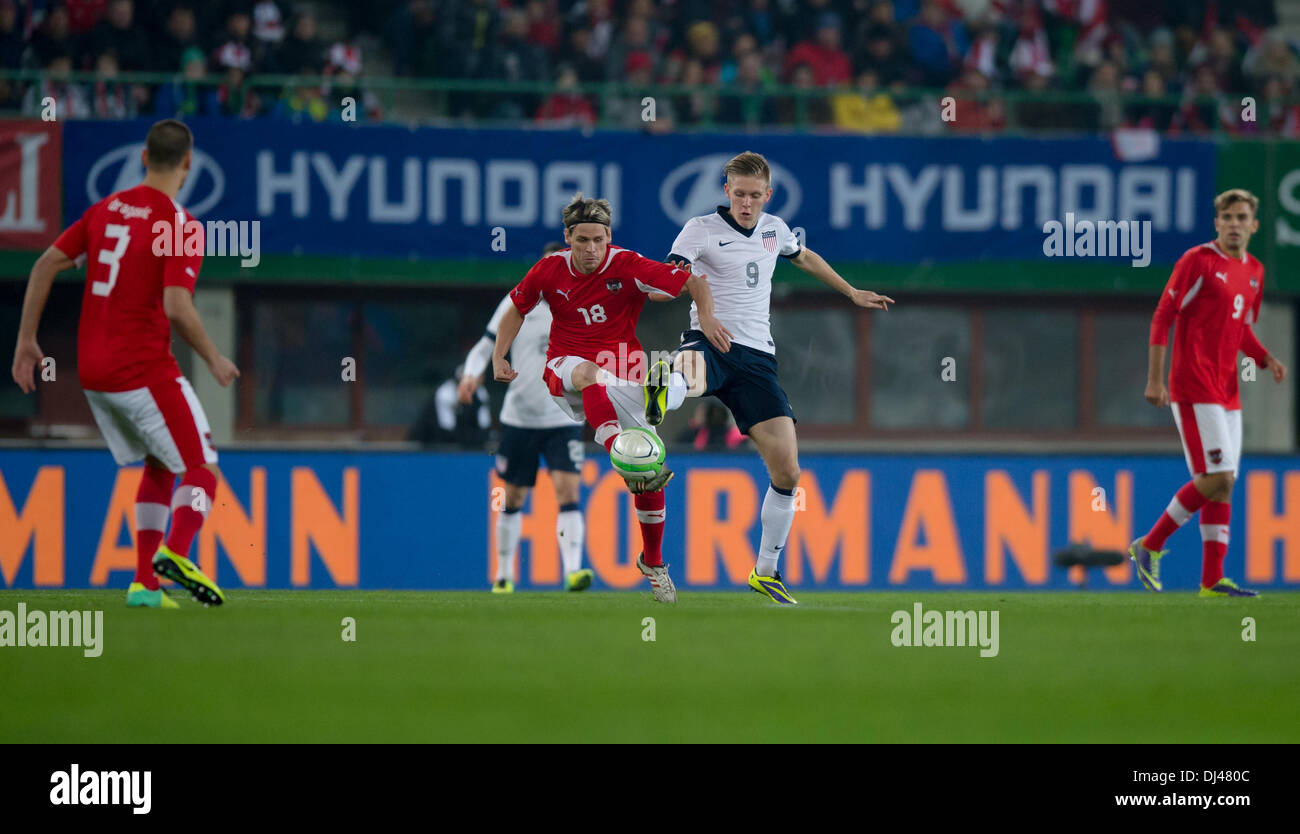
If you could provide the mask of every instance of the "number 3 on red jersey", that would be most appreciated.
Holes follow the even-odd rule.
[[[114,249],[100,249],[97,258],[97,263],[109,265],[109,278],[105,281],[94,281],[91,285],[91,292],[97,296],[108,296],[116,284],[120,266],[120,260],[126,251],[130,241],[129,227],[124,224],[110,224],[105,224],[105,237],[117,241]]]

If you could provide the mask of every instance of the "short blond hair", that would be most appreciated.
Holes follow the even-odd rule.
[[[574,226],[581,223],[595,223],[610,227],[612,218],[612,210],[609,201],[605,199],[590,198],[584,197],[580,191],[563,210],[562,214],[563,224],[566,229],[570,229]]]
[[[1239,202],[1245,202],[1251,206],[1252,215],[1257,216],[1259,200],[1254,194],[1245,189],[1234,188],[1223,192],[1215,197],[1214,204],[1216,216],[1232,204]]]
[[[771,170],[767,161],[761,154],[750,151],[746,151],[729,160],[724,167],[724,172],[728,179],[734,176],[745,176],[762,177],[770,186],[771,180]]]

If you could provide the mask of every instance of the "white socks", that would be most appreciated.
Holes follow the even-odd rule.
[[[496,523],[497,568],[495,580],[499,581],[504,579],[515,583],[515,561],[518,547],[521,536],[522,518],[518,509],[512,511],[504,509],[498,513]]]
[[[781,550],[785,547],[794,516],[794,492],[782,490],[770,484],[762,505],[760,516],[762,531],[756,569],[757,574],[764,576],[772,576],[776,570]]]
[[[569,574],[582,568],[582,560],[584,536],[584,519],[577,503],[562,505],[557,516],[556,527],[564,574]]]
[[[680,372],[672,372],[670,379],[667,394],[667,406],[668,410],[676,410],[682,405],[687,395],[688,389],[688,385],[684,375]]]

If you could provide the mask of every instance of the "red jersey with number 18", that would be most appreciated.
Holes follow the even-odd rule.
[[[691,273],[644,257],[630,250],[610,246],[604,261],[592,274],[583,274],[573,267],[570,249],[558,251],[538,261],[509,295],[520,313],[526,315],[543,296],[551,308],[553,318],[547,352],[547,360],[560,356],[578,356],[592,361],[619,377],[638,383],[644,375],[646,361],[635,333],[638,318],[648,294],[659,293],[677,297]]]
[[[182,375],[171,350],[170,324],[163,309],[163,287],[178,286],[193,291],[202,263],[203,240],[200,225],[186,226],[195,218],[162,191],[143,185],[113,194],[92,206],[52,244],[79,264],[84,257],[87,265],[78,336],[78,373],[83,389],[107,392],[126,391],[177,378]],[[155,241],[167,234],[167,246],[158,248],[167,254],[155,254]],[[184,232],[192,229],[198,242],[187,240]],[[167,224],[165,231],[153,231],[159,220]],[[195,254],[186,257],[183,240]],[[178,220],[184,233],[177,235]]]
[[[1229,410],[1240,409],[1236,358],[1248,330],[1259,317],[1265,272],[1259,261],[1246,252],[1239,258],[1228,257],[1215,242],[1210,242],[1187,250],[1177,262],[1153,316],[1149,344],[1165,345],[1170,324],[1176,322],[1169,383],[1171,402],[1218,404]]]

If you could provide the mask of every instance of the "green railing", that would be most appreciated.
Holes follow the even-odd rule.
[[[879,89],[864,96],[878,104],[878,122],[869,132],[944,132],[963,129],[961,106],[971,102],[1001,110],[1000,126],[985,128],[992,131],[1083,132],[1111,128],[1137,108],[1161,108],[1167,116],[1191,104],[1213,110],[1212,134],[1228,133],[1220,117],[1230,113],[1231,132],[1268,134],[1267,127],[1257,130],[1244,117],[1249,111],[1241,94],[1196,98],[1113,92],[1097,95],[1087,91],[955,91],[923,88]],[[320,89],[331,109],[340,110],[342,95],[363,90],[378,102],[383,121],[416,121],[518,126],[521,119],[531,122],[540,103],[559,91],[553,82],[377,77],[361,77],[341,86],[335,77],[267,74],[247,76],[240,86],[263,96],[263,110],[293,90]],[[654,99],[657,120],[667,114],[661,102],[669,102],[674,109],[695,99],[700,112],[686,121],[677,112],[676,129],[760,128],[802,130],[837,127],[831,111],[837,96],[864,95],[851,87],[835,89],[766,85],[751,91],[724,86],[632,85],[621,82],[579,84],[567,91],[586,96],[596,111],[598,127],[653,127],[646,120],[625,118],[629,108],[640,114],[642,98]],[[88,71],[58,75],[56,81],[91,87],[99,83],[156,88],[178,84],[210,89],[227,83],[222,75],[187,80],[174,73],[123,72],[107,78]],[[32,84],[51,76],[43,70],[0,70],[0,83]],[[1296,101],[1255,103],[1255,122],[1267,125],[1271,113]],[[956,124],[945,125],[944,99],[950,96],[957,102]],[[729,109],[742,117],[728,120],[724,104],[735,101]],[[140,115],[164,115],[145,107]],[[22,94],[12,94],[11,101],[21,102]],[[614,119],[621,105],[624,119]]]

